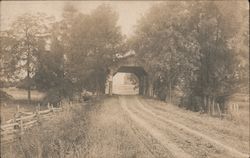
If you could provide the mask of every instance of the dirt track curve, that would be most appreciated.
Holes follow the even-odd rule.
[[[162,107],[157,101],[149,100],[136,96],[120,96],[116,97],[108,98],[104,101],[101,109],[95,112],[95,114],[92,120],[95,126],[90,128],[90,140],[92,140],[90,147],[90,153],[88,157],[98,157],[97,155],[105,157],[142,157],[171,158],[248,158],[248,141],[243,137],[241,141],[237,135],[233,135],[231,140],[224,139],[231,136],[230,130],[228,130],[229,136],[220,132],[222,131],[221,127],[214,127],[201,118],[196,116],[192,116],[184,111],[171,111],[171,107]],[[232,139],[235,143],[231,144]]]

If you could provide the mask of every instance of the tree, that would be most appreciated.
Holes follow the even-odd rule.
[[[17,71],[16,69],[18,61],[17,51],[17,47],[18,43],[16,39],[12,36],[11,36],[10,32],[6,31],[2,31],[0,36],[1,40],[1,44],[0,63],[0,73],[1,79],[0,77],[1,86],[2,88],[4,82],[11,80],[15,80],[17,76],[16,77]]]
[[[31,96],[31,88],[30,81],[31,83],[31,78],[34,74],[37,64],[37,60],[38,54],[42,51],[44,51],[46,43],[46,38],[48,35],[47,29],[48,27],[48,20],[51,20],[43,14],[39,13],[36,15],[25,13],[25,14],[18,16],[16,20],[12,23],[10,30],[11,35],[8,36],[12,37],[15,41],[15,45],[11,45],[13,50],[15,47],[15,51],[11,51],[10,54],[15,55],[18,60],[18,62],[16,65],[16,70],[21,70],[21,73],[17,76],[22,77],[23,77],[24,72],[26,71],[26,77],[25,75],[27,85],[28,95],[28,101],[30,104]]]
[[[89,90],[97,92],[97,93],[104,92],[105,86],[106,77],[108,70],[108,66],[112,63],[115,56],[119,51],[122,45],[123,38],[120,29],[117,25],[118,16],[109,6],[105,5],[101,5],[89,14],[79,14],[76,18],[74,22],[70,31],[69,46],[70,51],[67,54],[67,60],[66,64],[67,70],[67,74],[79,89],[81,92],[82,88],[86,88]]]
[[[167,99],[171,102],[172,89],[177,85],[178,81],[182,74],[181,72],[186,69],[186,65],[193,66],[191,61],[187,60],[192,56],[196,56],[197,45],[196,47],[195,42],[192,36],[187,36],[187,30],[185,26],[188,21],[188,14],[185,14],[187,6],[186,3],[172,2],[167,2],[165,3],[161,3],[154,6],[150,9],[149,13],[144,16],[138,24],[137,29],[135,40],[134,48],[137,53],[138,60],[141,60],[148,69],[152,77],[151,81],[154,87],[154,93],[164,100]]]
[[[240,24],[239,18],[242,14],[238,14],[234,11],[236,6],[241,11],[239,3],[229,2],[201,2],[190,5],[191,9],[190,13],[190,25],[187,26],[193,31],[192,33],[200,47],[199,52],[201,56],[200,60],[198,60],[200,66],[196,74],[198,77],[196,81],[194,82],[193,91],[195,95],[199,95],[204,98],[204,106],[206,111],[211,111],[211,107],[214,106],[215,102],[218,97],[225,97],[234,93],[235,93],[236,87],[239,83],[237,71],[237,67],[240,62],[237,58],[237,54],[235,50],[236,49],[232,49],[232,44],[230,41],[234,39],[238,32],[243,27]]]
[[[154,94],[158,95],[161,99],[166,99],[171,102],[172,100],[173,89],[182,89],[184,95],[191,98],[196,97],[203,98],[204,104],[200,101],[199,106],[204,105],[204,109],[208,111],[219,97],[225,97],[235,92],[236,88],[239,83],[240,78],[247,78],[245,74],[239,70],[239,65],[243,65],[239,58],[248,51],[247,46],[243,41],[247,41],[247,38],[241,38],[243,34],[247,34],[247,26],[241,17],[246,17],[247,9],[242,9],[244,3],[238,2],[164,2],[155,5],[149,11],[139,22],[137,28],[135,36],[133,38],[135,51],[137,54],[138,60],[146,66],[152,76],[151,83]],[[245,66],[249,62],[243,62]],[[193,105],[187,108],[193,109]],[[234,11],[237,6],[237,12]]]
[[[71,98],[73,94],[72,95],[73,87],[71,81],[67,78],[65,65],[67,53],[70,51],[69,38],[71,38],[70,31],[74,22],[75,18],[79,13],[71,4],[66,4],[64,8],[62,15],[63,19],[60,21],[52,23],[51,27],[48,31],[50,32],[48,39],[49,42],[48,49],[39,55],[38,59],[37,68],[34,78],[35,80],[36,88],[40,90],[46,91],[48,94],[46,98],[44,103],[48,102],[52,103],[57,103],[63,98],[67,97]]]

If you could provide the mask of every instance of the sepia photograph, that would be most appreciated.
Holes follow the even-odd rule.
[[[249,59],[249,2],[245,0],[210,0],[122,1],[64,1],[49,0],[33,1],[13,1],[1,0],[0,6],[0,158],[250,158]]]

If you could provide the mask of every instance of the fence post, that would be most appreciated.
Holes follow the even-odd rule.
[[[50,104],[48,102],[47,106],[50,111]]]
[[[55,111],[52,103],[51,108],[54,115],[55,113]]]
[[[237,110],[237,115],[239,111],[239,104],[236,104]]]
[[[19,113],[20,111],[19,103],[16,108],[16,112],[18,116]]]
[[[37,123],[40,123],[40,111],[39,113],[40,109],[40,104],[39,102],[36,112]]]
[[[21,136],[24,132],[23,125],[23,121],[20,117],[20,124]]]
[[[14,114],[13,123],[14,123],[18,122],[16,120],[16,114]],[[15,127],[14,126],[14,128],[15,128]]]

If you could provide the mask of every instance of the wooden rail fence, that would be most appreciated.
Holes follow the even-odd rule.
[[[39,124],[40,122],[48,120],[52,118],[57,113],[64,110],[69,110],[72,106],[72,102],[67,102],[69,103],[64,102],[60,102],[58,107],[54,107],[48,103],[47,109],[43,110],[40,110],[40,105],[38,105],[35,111],[31,112],[22,112],[19,110],[19,106],[17,106],[17,110],[15,114],[14,115],[13,119],[7,120],[9,121],[2,122],[0,126],[1,130],[1,143],[6,143],[11,142],[17,139],[18,138],[28,129]]]

